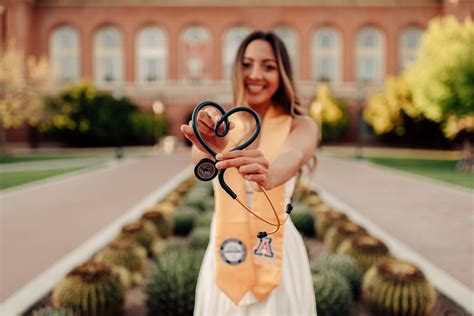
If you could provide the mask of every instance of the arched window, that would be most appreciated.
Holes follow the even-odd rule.
[[[400,36],[399,49],[399,66],[401,71],[407,68],[408,65],[416,60],[417,54],[417,50],[418,50],[423,32],[420,28],[416,27],[408,27],[402,31]]]
[[[250,29],[246,27],[242,26],[237,26],[239,27],[234,27],[227,31],[224,37],[224,41],[222,61],[223,65],[223,80],[231,80],[232,72],[232,68],[238,48],[243,39],[250,33]]]
[[[280,26],[273,29],[274,33],[278,35],[282,40],[287,48],[288,52],[291,62],[293,73],[293,78],[296,79],[299,73],[299,39],[297,33],[291,27],[287,26]]]
[[[199,26],[194,26],[188,28],[181,33],[180,38],[180,50],[181,54],[180,63],[180,78],[188,82],[197,83],[211,79],[212,51],[211,34],[206,28]]]
[[[122,40],[121,33],[114,27],[108,26],[100,29],[95,35],[94,48],[94,59],[95,79],[97,83],[104,83],[108,84],[121,82],[123,79],[123,63]]]
[[[49,46],[50,54],[50,58],[53,69],[55,81],[59,83],[64,83],[80,79],[80,49],[78,32],[72,26],[63,26],[54,30],[50,37]]]
[[[312,59],[312,80],[327,80],[331,82],[341,82],[341,74],[342,64],[341,59],[342,43],[340,33],[335,29],[331,27],[322,27],[315,32],[312,39],[312,49],[311,53]]]
[[[384,38],[381,31],[373,27],[365,27],[357,34],[356,47],[356,77],[358,81],[365,80],[363,81],[375,82],[382,81],[384,74],[384,60],[385,52],[384,54],[385,47]]]
[[[147,27],[139,31],[136,42],[136,56],[137,60],[136,65],[137,69],[136,74],[138,83],[149,83],[167,79],[166,78],[167,66],[167,46],[168,48],[166,33],[161,28],[155,27]]]

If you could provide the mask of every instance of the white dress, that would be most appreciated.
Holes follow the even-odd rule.
[[[281,278],[280,285],[272,291],[264,301],[257,302],[251,293],[247,293],[237,307],[217,286],[215,279],[215,219],[213,215],[211,226],[211,234],[210,241],[203,259],[197,284],[195,301],[194,316],[266,316],[285,315],[292,316],[316,316],[316,303],[309,263],[303,240],[289,217],[284,226],[285,231],[283,243],[283,253]],[[290,202],[294,189],[296,176],[286,183],[285,205]],[[247,202],[251,201],[252,191],[247,184]],[[213,180],[214,187],[219,184]]]

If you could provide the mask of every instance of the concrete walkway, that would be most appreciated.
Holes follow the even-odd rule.
[[[63,178],[6,192],[0,195],[1,219],[0,251],[1,257],[0,302],[4,301],[23,286],[47,269],[63,257],[84,243],[93,235],[108,225],[178,173],[191,162],[188,152],[166,156],[162,155],[149,158],[127,160]]]
[[[390,235],[428,260],[463,284],[472,291],[474,286],[474,191],[432,181],[372,164],[365,161],[349,160],[320,155],[317,171],[314,178],[316,183],[374,223]]]

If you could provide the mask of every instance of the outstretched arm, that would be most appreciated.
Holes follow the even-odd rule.
[[[319,137],[319,132],[317,126],[309,117],[299,117],[294,119],[290,134],[283,147],[283,150],[271,164],[266,159],[260,150],[245,150],[222,153],[216,157],[220,161],[216,166],[218,169],[236,167],[241,175],[247,179],[261,185],[264,189],[269,190],[284,183],[293,177],[303,165],[305,165],[311,158],[316,148]],[[254,185],[254,189],[258,190],[258,186]]]

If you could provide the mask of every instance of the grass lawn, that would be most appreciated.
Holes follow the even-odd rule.
[[[367,160],[380,165],[393,168],[423,176],[469,188],[474,189],[474,174],[464,173],[456,169],[457,160],[422,159],[398,158],[374,157],[366,157]]]
[[[0,190],[3,190],[12,187],[50,177],[82,169],[84,167],[77,167],[75,168],[68,168],[48,170],[23,171],[11,172],[0,172]]]

